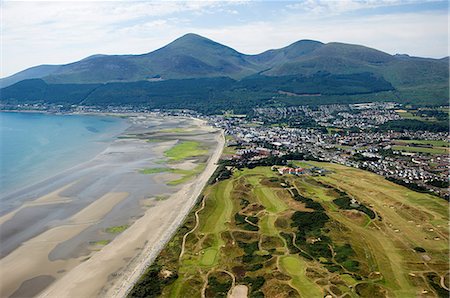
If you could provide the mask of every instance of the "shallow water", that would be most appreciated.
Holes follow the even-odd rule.
[[[56,115],[36,113],[2,113],[0,115],[0,186],[1,190],[0,199],[4,195],[50,177],[68,168],[90,159],[105,149],[113,138],[125,130],[128,126],[126,120],[115,117],[111,117],[80,115]]]

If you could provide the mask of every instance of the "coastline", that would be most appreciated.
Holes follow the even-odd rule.
[[[36,230],[25,238],[15,240],[22,244],[4,255],[0,262],[0,295],[5,296],[26,294],[26,288],[44,297],[65,296],[71,297],[90,296],[111,296],[118,297],[126,293],[176,230],[194,204],[203,187],[215,169],[215,165],[223,148],[223,134],[206,126],[203,120],[189,118],[173,117],[166,121],[188,125],[197,125],[202,132],[216,135],[214,149],[203,172],[193,180],[179,187],[159,185],[168,179],[173,179],[177,174],[165,174],[158,179],[138,173],[135,169],[158,165],[159,158],[148,154],[149,149],[159,156],[174,144],[173,140],[160,143],[150,143],[140,139],[118,138],[108,148],[91,160],[76,166],[38,184],[49,184],[43,190],[35,191],[21,207],[0,217],[3,236],[10,227],[10,223],[34,212],[36,216],[43,216],[42,209],[50,213],[64,209],[66,213],[59,217],[53,215],[43,223],[38,222],[30,228]],[[106,226],[127,225],[131,225],[124,232],[113,237],[110,243],[104,246],[95,244],[105,236]],[[150,124],[146,126],[135,126],[126,133],[148,131],[149,127],[159,128],[150,115]],[[135,184],[124,190],[125,182],[116,184],[122,179]],[[158,193],[164,194],[173,193],[163,200],[156,200]],[[162,188],[149,197],[149,190],[154,186]],[[128,164],[130,157],[137,158]],[[127,161],[120,161],[122,154]],[[94,191],[101,184],[102,190]],[[106,178],[101,176],[103,172],[107,172]],[[101,179],[113,179],[107,183]],[[68,287],[68,283],[74,285],[73,289]],[[143,181],[136,182],[136,176]],[[34,187],[28,186],[29,193]],[[80,293],[81,288],[87,293]]]
[[[162,212],[167,216],[171,210],[170,220],[155,223],[148,213],[132,225],[130,229],[117,237],[110,245],[106,247],[103,253],[94,255],[91,259],[79,266],[43,292],[38,297],[91,297],[95,296],[106,297],[125,297],[146,269],[154,260],[176,231],[194,206],[201,192],[217,166],[216,164],[222,152],[224,143],[223,132],[217,138],[219,143],[205,170],[197,179],[183,186],[183,188],[162,203],[158,212]],[[111,271],[108,267],[118,267],[117,261],[133,244],[140,241],[146,243],[142,250],[129,266],[121,270],[119,277],[101,288],[99,293],[99,279],[107,282],[107,272]],[[185,199],[185,203],[179,204],[182,210],[175,210],[173,203]],[[150,228],[154,235],[145,233]]]
[[[5,143],[0,148],[3,153],[1,165],[2,173],[0,177],[0,182],[2,189],[0,196],[0,201],[5,208],[3,199],[21,192],[28,188],[34,188],[48,180],[93,159],[107,149],[117,138],[128,130],[132,124],[128,119],[120,119],[112,115],[94,114],[90,115],[74,114],[69,113],[64,114],[41,113],[17,111],[12,113],[0,111],[1,129],[2,136],[1,141]],[[17,145],[26,149],[15,150],[17,140],[24,139],[31,140]],[[50,133],[40,133],[39,129],[50,131]],[[0,216],[5,213],[4,208],[0,208]],[[17,207],[17,201],[15,198],[13,208]],[[18,114],[12,118],[7,114]],[[68,128],[68,134],[61,131]],[[60,122],[69,124],[64,126]],[[103,123],[112,123],[107,125]],[[30,119],[26,121],[22,119]]]

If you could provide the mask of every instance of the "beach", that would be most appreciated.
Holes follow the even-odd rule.
[[[123,297],[171,237],[195,203],[203,188],[214,171],[224,144],[223,133],[208,127],[202,120],[176,117],[165,118],[143,115],[130,118],[131,126],[123,135],[112,142],[108,148],[94,158],[42,182],[19,191],[13,195],[26,201],[23,205],[0,217],[1,250],[0,271],[0,296],[5,297]],[[203,147],[202,155],[176,160],[168,160],[165,152],[180,142],[196,142]],[[176,170],[145,175],[142,169],[153,169],[167,167]],[[192,175],[182,174],[199,165],[202,170]]]

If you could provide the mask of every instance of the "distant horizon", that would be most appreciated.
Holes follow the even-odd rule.
[[[96,54],[115,55],[146,53],[154,51],[178,37],[190,32],[194,32],[246,54],[251,55],[270,49],[278,49],[296,41],[306,39],[364,45],[393,55],[397,53],[413,56],[439,59],[448,56],[448,2],[439,0],[381,0],[375,1],[341,0],[261,1],[120,1],[92,1],[71,2],[67,1],[3,1],[1,8],[2,19],[1,34],[1,62],[0,77],[6,77],[31,67],[45,64],[50,65],[67,64]]]
[[[129,55],[133,56],[144,55],[158,50],[164,47],[178,39],[187,35],[197,35],[210,40],[217,42],[213,39],[203,35],[193,32],[188,32],[178,37],[171,41],[167,44],[160,47],[156,49],[142,53],[132,53],[116,54],[112,54],[94,53],[88,56],[81,58],[77,60],[59,64],[52,64],[46,63],[35,65],[30,66],[16,72],[7,76],[1,77],[0,78],[1,79],[11,76],[31,68],[39,66],[46,65],[53,66],[64,65],[76,62],[92,57],[99,56],[116,56]],[[338,41],[323,42],[319,40],[311,39],[302,39],[293,41],[286,45],[281,47],[275,48],[269,48],[260,52],[256,53],[249,54],[238,50],[231,47],[226,44],[218,43],[231,48],[242,54],[250,56],[257,55],[261,54],[267,51],[281,49],[289,46],[297,42],[304,41],[310,41],[319,42],[323,44],[337,43],[348,44],[366,47],[370,48],[372,47],[369,47],[363,44],[349,43]],[[407,55],[411,57],[425,58],[436,59],[438,60],[448,58],[449,55],[441,57],[427,57],[410,55],[409,53],[390,53],[386,52],[385,53],[392,55]],[[376,50],[384,52],[382,50],[376,48],[372,48]]]

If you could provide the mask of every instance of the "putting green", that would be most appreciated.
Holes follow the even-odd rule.
[[[308,298],[309,297],[323,297],[323,293],[321,289],[313,282],[306,276],[306,263],[301,259],[297,256],[285,256],[280,258],[280,265],[282,270],[292,278],[291,282],[292,284],[302,297]]]
[[[214,248],[209,248],[205,250],[204,251],[202,257],[200,261],[200,264],[204,266],[210,266],[214,264],[218,253],[218,250]]]

